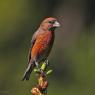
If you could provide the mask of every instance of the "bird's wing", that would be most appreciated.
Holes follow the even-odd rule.
[[[36,39],[36,33],[34,33],[34,34],[31,41],[31,46],[29,50],[28,59],[28,64],[30,62],[31,58],[31,51],[35,43]]]

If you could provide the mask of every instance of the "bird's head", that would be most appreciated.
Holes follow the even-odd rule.
[[[59,22],[57,21],[58,20],[52,17],[48,17],[50,18],[46,18],[41,24],[41,27],[44,29],[51,31],[52,31],[56,30],[54,29],[60,26]]]

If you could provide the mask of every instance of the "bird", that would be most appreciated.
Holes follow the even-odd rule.
[[[29,50],[28,59],[28,66],[25,72],[22,80],[24,81],[25,80],[29,80],[31,72],[32,72],[35,67],[39,68],[39,64],[41,64],[43,62],[47,61],[48,64],[48,60],[47,59],[50,53],[54,42],[55,34],[55,29],[58,27],[60,27],[60,23],[58,22],[56,18],[52,17],[47,17],[49,18],[45,18],[41,23],[39,27],[36,32],[35,31],[32,37],[31,44],[31,46]]]

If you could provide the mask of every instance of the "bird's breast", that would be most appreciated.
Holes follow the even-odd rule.
[[[32,53],[31,51],[32,54],[32,57],[37,57],[42,59],[48,57],[48,53],[49,54],[53,44],[54,40],[54,33],[49,32],[47,33],[46,33],[38,35],[38,36],[34,45],[32,49]]]

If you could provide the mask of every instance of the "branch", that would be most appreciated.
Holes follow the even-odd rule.
[[[51,70],[47,70],[47,65],[48,67],[47,63],[43,62],[45,63],[42,63],[42,65],[40,69],[39,71],[39,69],[35,69],[34,71],[38,76],[38,81],[37,85],[33,87],[31,91],[32,95],[47,95],[48,83],[47,79],[47,75],[48,75],[53,71]]]

